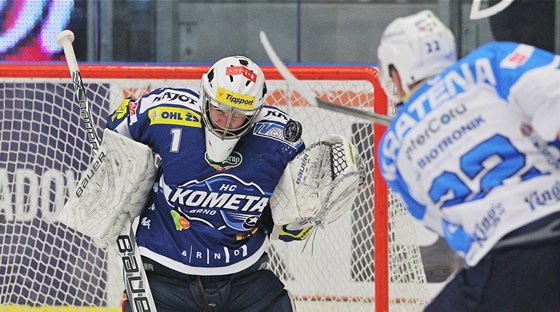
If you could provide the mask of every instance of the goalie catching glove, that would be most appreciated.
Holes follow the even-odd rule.
[[[150,148],[115,132],[105,129],[102,144],[59,215],[58,220],[68,226],[93,238],[97,246],[105,249],[110,243],[115,243],[118,236],[128,224],[140,214],[149,196],[157,174],[154,156]]]
[[[347,139],[339,135],[331,135],[322,138],[308,147],[294,158],[286,167],[280,181],[271,197],[270,204],[274,223],[279,226],[286,225],[292,229],[302,228],[308,226],[329,224],[339,218],[343,213],[351,208],[356,197],[364,176],[363,170],[357,160],[357,150]]]

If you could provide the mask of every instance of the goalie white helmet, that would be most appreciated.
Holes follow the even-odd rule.
[[[456,53],[455,40],[451,31],[429,10],[425,10],[413,15],[396,19],[388,25],[383,34],[378,50],[378,56],[382,77],[386,81],[390,81],[390,66],[394,66],[400,75],[402,87],[406,94],[410,92],[409,86],[424,79],[437,75],[456,61]]]
[[[227,159],[240,138],[252,128],[256,117],[262,108],[267,90],[266,87],[264,74],[258,65],[248,58],[243,56],[233,56],[224,58],[216,62],[202,78],[200,97],[206,140],[206,154],[209,159],[215,162],[221,162]]]

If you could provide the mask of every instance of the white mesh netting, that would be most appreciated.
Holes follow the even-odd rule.
[[[57,212],[63,205],[82,171],[87,167],[91,153],[82,124],[70,79],[0,78],[0,308],[12,305],[37,307],[76,306],[108,307],[118,311],[123,287],[117,259],[96,247],[89,238],[77,233],[54,221]],[[282,80],[269,80],[267,104],[281,107],[304,124],[304,140],[311,142],[328,133],[339,133],[352,139],[367,165],[367,185],[351,208],[341,219],[316,232],[307,242],[289,244],[274,242],[271,248],[271,266],[282,278],[295,297],[300,311],[373,311],[376,298],[374,287],[374,193],[373,128],[371,123],[348,116],[311,107]],[[389,287],[391,311],[419,311],[427,301],[426,281],[411,219],[394,197],[389,195]],[[115,79],[89,79],[82,73],[99,135],[109,113],[130,93],[136,96],[160,86],[199,88],[199,80]],[[371,110],[376,91],[368,80],[341,81],[335,68],[328,76],[306,81],[322,98],[337,103]]]

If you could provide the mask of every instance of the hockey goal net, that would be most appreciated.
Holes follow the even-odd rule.
[[[89,238],[58,223],[55,219],[79,177],[89,163],[91,152],[80,117],[67,67],[63,65],[0,65],[0,266],[0,308],[16,307],[17,311],[49,309],[111,310],[118,311],[123,287],[120,270],[115,256],[97,248]],[[412,220],[384,184],[375,169],[374,144],[381,135],[385,127],[342,114],[314,108],[289,87],[273,67],[264,66],[269,94],[267,104],[281,107],[304,124],[304,140],[308,143],[327,133],[339,133],[351,138],[367,165],[367,187],[362,190],[348,213],[336,222],[318,230],[305,242],[285,243],[273,242],[270,252],[272,256],[271,267],[284,281],[296,299],[300,311],[419,311],[428,299],[426,281]],[[80,67],[99,136],[107,118],[124,97],[141,95],[162,86],[199,88],[199,78],[209,68],[202,66],[115,66],[88,65]],[[294,75],[310,86],[321,98],[338,104],[387,114],[387,98],[381,90],[375,69],[368,67],[300,67],[290,67]]]

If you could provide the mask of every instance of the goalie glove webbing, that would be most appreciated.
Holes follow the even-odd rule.
[[[273,219],[277,225],[288,225],[292,228],[301,228],[305,226],[328,224],[336,220],[346,211],[350,209],[357,194],[359,185],[361,181],[359,167],[356,157],[356,149],[348,140],[338,134],[322,138],[308,147],[288,164],[280,181],[271,198],[271,206]]]

